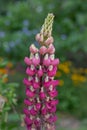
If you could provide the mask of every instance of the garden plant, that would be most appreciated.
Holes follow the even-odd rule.
[[[58,100],[54,98],[58,95],[56,88],[56,87],[58,84],[58,80],[55,80],[54,77],[56,75],[57,69],[57,65],[59,64],[59,60],[57,57],[55,60],[55,48],[53,44],[52,29],[52,27],[54,16],[53,14],[48,14],[47,18],[46,18],[41,30],[36,36],[36,40],[39,44],[39,50],[33,43],[30,47],[30,58],[26,56],[24,60],[27,65],[26,73],[28,76],[29,77],[24,79],[24,83],[26,86],[26,94],[27,98],[24,101],[25,105],[28,107],[24,109],[25,116],[26,115],[24,119],[27,127],[27,130],[44,130],[42,129],[49,130],[55,130],[55,123],[57,119],[57,117],[55,113],[56,111],[56,105],[58,104]]]

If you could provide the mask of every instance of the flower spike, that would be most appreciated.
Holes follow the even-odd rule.
[[[54,17],[55,16],[51,13],[50,13],[45,20],[44,24],[42,26],[40,33],[39,32],[36,36],[36,42],[37,40],[40,45],[40,46],[39,50],[34,44],[31,44],[30,49],[30,57],[26,57],[25,56],[24,61],[27,66],[26,73],[28,77],[29,78],[24,78],[23,83],[25,84],[26,88],[26,97],[27,97],[24,101],[25,106],[27,106],[24,109],[25,119],[24,119],[26,126],[27,130],[40,130],[44,128],[46,130],[56,130],[55,125],[56,119],[57,121],[57,116],[55,115],[56,109],[56,105],[57,105],[59,101],[56,99],[55,98],[58,94],[58,90],[57,92],[56,87],[59,83],[59,81],[54,79],[55,74],[56,76],[57,68],[58,63],[59,65],[59,60],[57,57],[55,60],[55,48],[53,44],[54,38],[53,40],[52,33],[52,28]]]

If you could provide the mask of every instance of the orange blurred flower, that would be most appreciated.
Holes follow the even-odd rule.
[[[59,80],[59,86],[63,86],[64,85],[64,81],[63,80]]]
[[[8,62],[7,66],[8,68],[12,68],[13,66],[14,65],[10,62]]]
[[[59,70],[58,72],[57,70],[56,77],[60,77],[62,74]]]
[[[0,68],[0,74],[7,74],[8,72],[9,71],[5,68]]]
[[[8,78],[6,76],[4,79],[3,77],[3,82],[6,83],[8,82]]]
[[[74,83],[78,83],[85,82],[87,81],[85,76],[75,73],[73,74],[72,74],[71,78]]]

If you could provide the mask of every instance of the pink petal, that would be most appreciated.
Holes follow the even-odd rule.
[[[31,68],[27,67],[26,71],[26,75],[27,74],[31,76],[33,76],[35,73],[35,71],[30,69]]]
[[[36,89],[40,87],[39,83],[33,82],[33,87]]]
[[[49,80],[48,82],[44,82],[44,87],[49,87],[51,83],[50,82]]]
[[[32,124],[33,122],[30,118],[26,116],[24,119],[25,123],[28,125]]]
[[[42,55],[46,54],[47,50],[48,49],[44,46],[42,46],[39,51],[41,55]]]
[[[43,99],[46,97],[45,93],[44,92],[40,92],[40,98]]]
[[[51,70],[53,71],[48,71],[48,76],[52,77],[56,75],[57,67],[55,67]]]
[[[30,111],[28,109],[24,108],[23,112],[25,113],[23,114],[29,115],[30,113]]]
[[[25,56],[24,61],[27,65],[31,65],[32,62],[30,58],[26,57]]]
[[[52,80],[50,83],[50,85],[57,86],[59,84],[59,80]]]
[[[39,32],[36,36],[36,41],[38,41],[39,43],[40,39],[40,34]]]
[[[54,98],[55,97],[58,95],[58,92],[55,90],[51,92],[48,92],[50,96]]]
[[[35,105],[37,110],[39,110],[41,107],[41,103],[38,103]]]
[[[53,44],[50,44],[48,50],[47,48],[47,52],[50,54],[53,54],[55,52],[55,48],[54,48]]]
[[[47,109],[44,107],[43,109],[42,107],[41,113],[44,115],[48,114],[47,113]]]
[[[36,112],[33,107],[30,111],[30,114],[34,116],[37,114],[37,110]]]
[[[57,100],[53,100],[49,103],[53,106],[57,105],[59,101]]]
[[[57,116],[50,116],[50,118],[48,120],[49,123],[52,123],[57,121]]]
[[[51,113],[55,113],[56,111],[56,106],[54,106],[48,111]]]
[[[44,59],[43,61],[43,65],[48,66],[52,63],[51,62],[50,59]]]
[[[48,76],[52,77],[56,75],[56,71],[49,71],[48,74]]]
[[[45,41],[45,45],[49,45],[52,44],[54,40],[53,37],[47,37],[49,38]]]
[[[38,52],[38,50],[33,43],[30,47],[30,52],[34,54]]]
[[[25,105],[30,106],[34,103],[33,102],[28,100],[29,99],[25,99],[24,102]]]
[[[54,66],[57,66],[59,63],[59,59],[55,59],[50,63]]]
[[[51,109],[52,108],[49,102],[47,102],[46,105],[47,109]]]
[[[37,66],[38,65],[40,64],[40,59],[33,58],[32,61],[33,65]]]
[[[30,80],[29,82],[28,79],[24,78],[23,81],[23,83],[27,86],[31,85],[32,84]]]
[[[35,95],[35,93],[30,91],[28,88],[26,91],[26,95],[29,97],[33,98]]]
[[[38,72],[37,73],[40,78],[43,74],[43,70],[38,70]]]
[[[41,125],[41,121],[36,119],[35,118],[34,123],[36,127],[40,127]]]

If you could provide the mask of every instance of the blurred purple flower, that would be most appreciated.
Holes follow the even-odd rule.
[[[35,29],[33,31],[32,29],[32,34],[36,35],[38,31]]]
[[[32,33],[27,27],[23,27],[22,29],[23,33],[27,35],[28,36],[32,35]]]
[[[23,25],[25,26],[29,26],[29,21],[27,19],[23,21]]]
[[[11,48],[9,46],[5,48],[5,51],[9,53],[11,50]]]
[[[55,6],[53,4],[49,4],[48,7],[49,9],[53,9]]]
[[[12,14],[9,10],[7,13],[7,16],[12,16]]]
[[[15,43],[16,45],[21,43],[21,39],[16,39]]]
[[[12,41],[10,42],[9,43],[9,47],[13,48],[16,44],[14,43],[16,42]]]
[[[3,23],[5,23],[5,25],[9,26],[10,25],[10,21],[8,20],[7,20]]]
[[[5,36],[5,32],[4,31],[0,31],[0,38],[6,37]]]
[[[43,7],[42,6],[38,6],[36,9],[37,12],[40,13],[43,11]]]
[[[62,40],[66,40],[67,36],[66,34],[62,34],[61,37]]]

